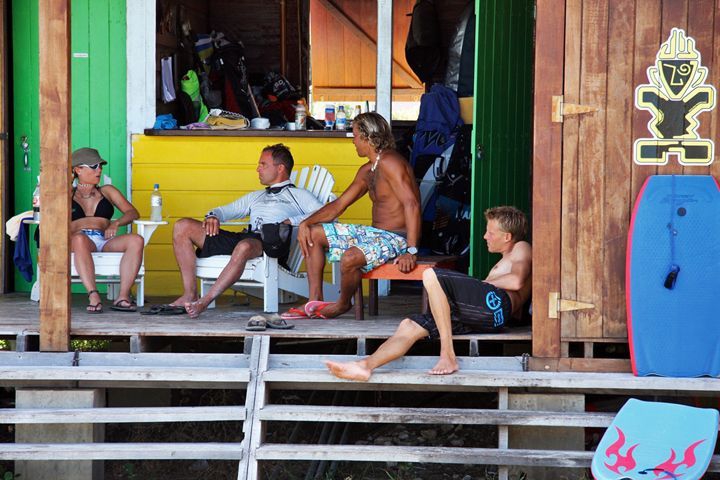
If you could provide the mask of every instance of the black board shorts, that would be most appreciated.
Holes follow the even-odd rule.
[[[511,300],[505,291],[490,284],[462,273],[443,269],[434,269],[442,290],[446,294],[451,311],[452,334],[457,335],[470,333],[495,332],[503,330],[510,320],[512,309]],[[428,331],[430,340],[439,338],[439,334],[435,320],[431,313],[411,315],[409,318]]]
[[[243,231],[244,232],[232,232],[220,229],[216,236],[212,236],[206,235],[202,249],[196,249],[196,257],[203,258],[219,255],[231,255],[234,249],[240,241],[247,239],[256,239],[261,242],[261,238],[260,233]]]

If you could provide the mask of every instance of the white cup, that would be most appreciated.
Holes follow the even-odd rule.
[[[285,126],[286,130],[290,131],[294,131],[296,130],[296,126],[295,122],[287,122]]]
[[[267,129],[270,127],[270,123],[269,119],[261,117],[256,117],[258,118],[253,118],[250,123],[251,128],[256,129]]]

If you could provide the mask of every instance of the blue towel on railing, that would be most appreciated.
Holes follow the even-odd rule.
[[[29,243],[29,225],[22,223],[20,227],[15,243],[15,247],[14,251],[13,260],[21,275],[28,283],[33,280],[33,266]]]

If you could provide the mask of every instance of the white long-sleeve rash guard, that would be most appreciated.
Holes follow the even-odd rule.
[[[296,226],[311,214],[321,207],[322,203],[308,190],[290,186],[276,193],[270,193],[266,190],[261,190],[250,193],[226,205],[215,208],[209,212],[207,216],[216,216],[221,222],[233,220],[250,216],[250,230],[259,232],[261,225],[267,223],[279,223],[289,218],[292,225]],[[273,188],[280,187],[290,184],[290,180],[270,186]]]

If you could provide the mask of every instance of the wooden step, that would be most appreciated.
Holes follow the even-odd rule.
[[[403,462],[457,464],[475,464],[570,467],[589,467],[594,452],[514,449],[472,448],[393,446],[346,445],[264,444],[257,449],[255,454],[258,460],[305,460]]]
[[[246,411],[244,406],[216,406],[212,407],[180,407],[104,408],[50,409],[14,408],[0,409],[0,424],[67,424],[79,423],[83,424],[92,423],[144,423],[205,421],[243,421],[246,417]]]
[[[627,373],[597,373],[514,371],[480,370],[461,369],[453,375],[429,375],[425,369],[414,368],[412,359],[421,357],[405,357],[406,363],[389,365],[376,370],[368,382],[355,382],[335,378],[326,368],[294,368],[293,364],[279,365],[271,360],[269,371],[263,372],[263,380],[267,382],[310,386],[314,388],[342,388],[355,389],[364,385],[368,388],[376,388],[380,386],[390,386],[412,390],[418,387],[453,390],[473,389],[526,388],[555,389],[561,391],[597,391],[622,393],[627,392],[675,392],[708,394],[720,392],[720,382],[713,378],[637,377]],[[359,359],[354,356],[328,356],[339,361],[350,361]],[[315,356],[308,361],[322,362]]]
[[[243,447],[240,443],[64,443],[50,444],[46,443],[0,443],[0,460],[203,460],[241,460]]]
[[[259,419],[263,421],[351,422],[356,423],[440,424],[544,426],[583,427],[608,427],[616,415],[612,413],[576,412],[557,412],[481,409],[435,408],[391,408],[369,407],[343,407],[333,406],[331,410],[326,406],[284,405],[267,405],[259,411]]]

